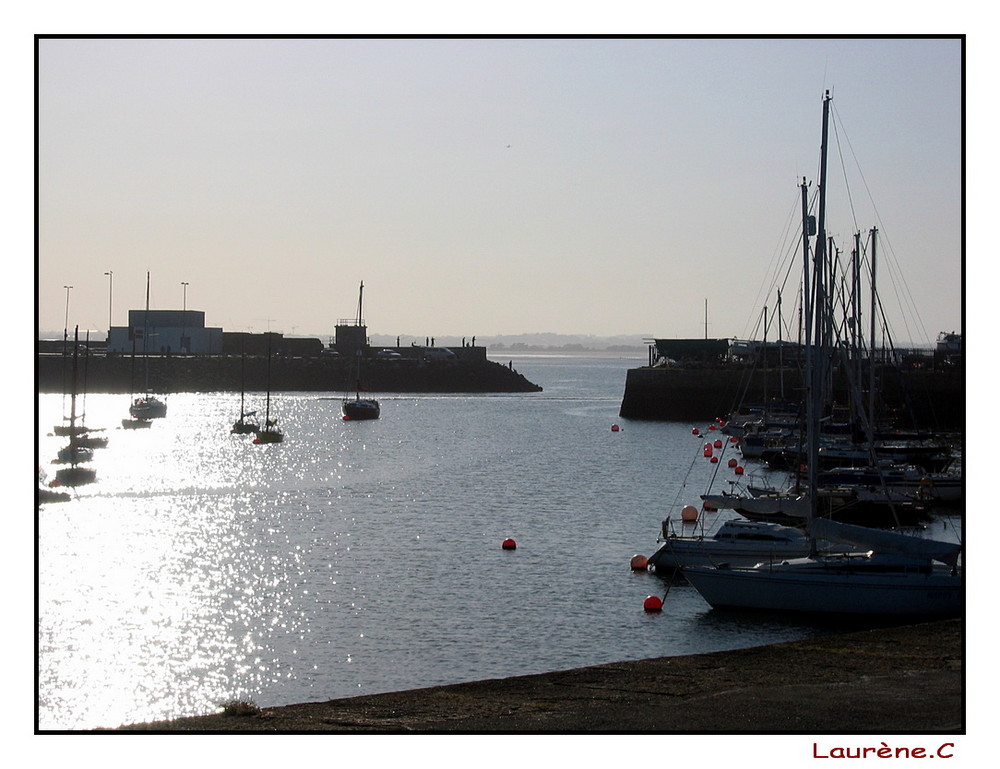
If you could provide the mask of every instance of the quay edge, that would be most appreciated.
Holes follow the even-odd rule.
[[[764,403],[767,399],[780,397],[781,371],[732,366],[706,367],[643,367],[628,370],[619,416],[628,420],[675,421],[710,420],[728,415],[743,403]],[[898,377],[886,378],[882,385],[884,399],[887,406],[901,412],[908,406],[918,427],[947,431],[963,431],[965,423],[965,379],[963,370],[938,371],[914,369],[898,371]],[[785,381],[784,396],[790,400],[798,397],[793,384],[800,375],[792,368],[784,371]]]
[[[372,360],[366,371],[366,386],[371,392],[392,393],[508,393],[535,392],[543,390],[511,367],[487,359],[482,348],[466,349],[453,360],[422,362],[414,360]],[[151,391],[158,393],[191,392],[238,392],[244,382],[248,391],[263,390],[267,375],[267,359],[263,356],[247,356],[244,364],[239,355],[189,356],[158,356],[149,357],[149,379]],[[271,372],[271,386],[274,391],[341,392],[354,384],[345,358],[275,358]],[[128,355],[91,355],[87,361],[87,391],[93,393],[128,393],[142,388],[144,363],[137,357],[134,368]],[[66,389],[63,356],[38,354],[36,358],[36,384],[38,393],[59,393]]]

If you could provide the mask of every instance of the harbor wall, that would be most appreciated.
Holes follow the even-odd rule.
[[[673,421],[710,420],[726,416],[743,404],[758,404],[780,397],[782,372],[785,376],[784,397],[788,400],[801,400],[800,375],[794,370],[779,371],[734,367],[683,368],[679,367],[645,367],[628,370],[619,416],[630,419]],[[957,431],[963,430],[965,423],[965,377],[962,369],[938,371],[919,369],[892,371],[881,377],[881,402],[885,410],[898,416],[902,427]],[[840,393],[846,402],[847,393]]]
[[[365,367],[365,387],[372,392],[486,393],[497,392],[509,393],[538,391],[542,389],[511,368],[487,359],[484,348],[457,349],[454,359],[427,361],[414,357],[389,360],[369,359]],[[157,393],[235,391],[264,391],[268,380],[268,361],[264,356],[222,356],[149,356],[148,361],[149,391]],[[301,358],[276,357],[271,360],[270,381],[272,391],[344,392],[355,388],[355,374],[348,358],[307,357]],[[139,355],[133,364],[131,356],[113,355],[92,355],[79,362],[79,387],[91,393],[126,393],[145,391],[146,361]],[[36,358],[36,380],[38,393],[59,393],[69,389],[69,368],[61,355],[38,354]]]

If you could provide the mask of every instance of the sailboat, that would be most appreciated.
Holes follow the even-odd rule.
[[[96,471],[91,468],[81,467],[80,464],[91,460],[93,456],[93,450],[80,444],[80,435],[73,429],[76,425],[76,409],[78,389],[78,365],[79,349],[78,326],[75,332],[71,387],[70,414],[69,423],[70,429],[69,444],[58,452],[56,463],[65,463],[71,466],[57,470],[54,485],[77,486],[96,481]]]
[[[260,444],[279,443],[283,441],[284,435],[277,423],[277,419],[270,418],[270,408],[271,384],[270,380],[271,364],[271,342],[269,334],[268,338],[267,381],[266,399],[265,420],[263,426],[259,426],[254,430],[255,434],[254,444]]]
[[[812,545],[808,556],[758,564],[751,567],[713,566],[692,566],[681,569],[687,580],[712,607],[849,615],[922,617],[957,616],[962,610],[963,579],[958,567],[962,546],[818,518],[819,444],[821,409],[830,353],[831,303],[824,285],[828,268],[826,242],[826,166],[830,93],[824,98],[818,222],[815,244],[811,254],[803,183],[803,252],[807,420],[806,425],[808,482],[806,492],[809,508],[806,526]],[[819,538],[846,544],[855,551],[841,554],[820,554],[815,544]],[[810,282],[810,260],[815,266]]]
[[[342,404],[343,420],[372,420],[380,418],[380,406],[378,400],[371,398],[362,398],[360,394],[362,389],[361,376],[364,354],[364,346],[359,346],[356,351],[356,364],[353,369],[355,380],[354,396],[352,399],[349,393],[345,394]],[[363,292],[364,285],[362,280],[360,284],[358,310],[356,325],[359,327],[363,325],[363,316],[362,312]]]
[[[241,355],[241,384],[240,417],[232,424],[231,433],[236,434],[247,434],[256,432],[260,427],[259,423],[248,421],[249,417],[255,416],[255,411],[245,412],[245,348]]]
[[[149,392],[148,328],[150,275],[147,271],[146,298],[143,339],[143,348],[145,372],[145,394],[133,400],[129,410],[130,415],[135,419],[142,419],[147,420],[157,418],[166,417],[167,405]]]
[[[148,418],[131,418],[121,419],[121,425],[123,429],[140,429],[149,428],[152,423]],[[136,343],[135,336],[133,333],[132,338],[131,367],[130,376],[130,402],[134,402],[135,368],[135,363]]]

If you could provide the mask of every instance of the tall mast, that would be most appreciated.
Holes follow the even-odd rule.
[[[876,252],[877,228],[871,228],[871,276],[870,339],[870,370],[869,397],[869,418],[874,424],[875,416],[876,366],[876,307],[877,303],[876,280]]]
[[[818,479],[820,386],[823,376],[819,365],[822,361],[822,355],[817,355],[816,345],[823,341],[824,317],[826,313],[824,285],[825,279],[824,263],[826,251],[826,210],[828,127],[830,94],[827,90],[823,102],[818,221],[814,259],[814,271],[815,301],[812,306],[815,340],[811,339],[807,317],[807,336],[806,345],[808,378],[807,391],[807,428],[808,456],[807,465],[810,508],[810,521],[818,514]],[[807,279],[805,290],[808,295],[810,287]]]

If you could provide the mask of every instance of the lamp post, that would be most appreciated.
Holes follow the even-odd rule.
[[[181,350],[186,353],[190,353],[190,343],[185,344],[186,338],[186,295],[188,282],[181,282],[183,292],[182,315],[182,327]]]
[[[109,352],[110,348],[112,321],[113,281],[113,271],[108,271],[103,274],[109,277],[109,320],[108,343]]]
[[[64,329],[64,355],[66,354],[68,347],[68,316],[70,296],[70,290],[74,287],[70,286],[64,286],[66,293]]]

